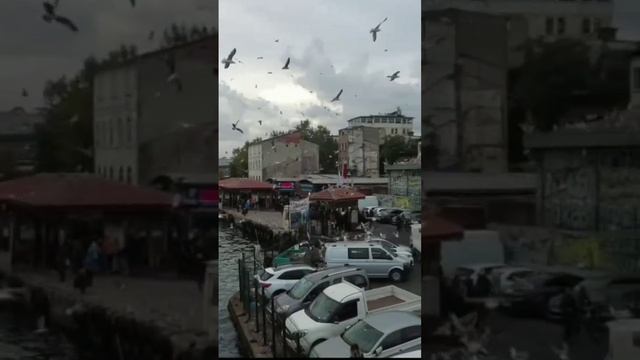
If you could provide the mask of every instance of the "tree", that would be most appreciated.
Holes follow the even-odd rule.
[[[212,28],[211,33],[209,30],[205,25],[193,25],[189,28],[183,24],[179,25],[174,23],[163,30],[162,47],[173,47],[188,42],[200,39],[209,35],[209,33],[216,34],[215,28]]]
[[[387,163],[388,164],[393,164],[402,159],[406,159],[416,157],[418,152],[417,145],[417,141],[411,140],[405,140],[405,137],[400,135],[393,135],[391,136],[387,136],[384,143],[380,148],[380,160],[381,164]]]

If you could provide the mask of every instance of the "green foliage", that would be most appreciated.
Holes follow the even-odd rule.
[[[380,159],[381,163],[393,164],[399,160],[413,158],[417,156],[418,151],[417,147],[418,145],[417,141],[412,139],[406,140],[404,136],[398,135],[391,136],[387,136],[384,143],[380,148]]]
[[[203,25],[193,25],[189,28],[184,24],[179,25],[174,23],[163,30],[162,47],[171,47],[188,42],[200,39],[216,32],[215,28],[209,29]]]

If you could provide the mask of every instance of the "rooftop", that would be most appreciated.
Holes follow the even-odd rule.
[[[332,187],[321,191],[313,193],[309,196],[309,201],[330,202],[354,201],[356,200],[363,199],[367,196],[351,188],[337,187]]]
[[[25,177],[3,182],[0,182],[0,201],[21,205],[37,207],[68,207],[93,208],[116,207],[143,207],[170,208],[173,203],[173,196],[160,191],[112,181],[91,174],[75,173],[43,173],[32,176]]]
[[[219,185],[220,190],[231,190],[246,191],[250,190],[265,191],[273,191],[273,185],[269,183],[259,181],[246,178],[230,178],[226,179],[220,180]]]
[[[269,179],[270,181],[289,182],[295,182],[304,181],[320,185],[328,185],[337,184],[340,180],[340,175],[336,174],[305,174],[298,177],[278,177]],[[372,178],[374,177],[350,177],[342,182],[344,182],[362,185],[373,184],[377,184],[384,185],[388,184],[388,178],[382,177]]]

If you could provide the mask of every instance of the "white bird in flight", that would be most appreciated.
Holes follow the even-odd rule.
[[[339,93],[330,101],[332,102],[339,101],[340,99],[340,97],[343,91],[343,89],[340,89]]]
[[[236,52],[236,51],[235,47],[230,53],[227,58],[223,59],[222,62],[225,66],[224,67],[225,69],[229,67],[230,65],[235,63],[233,60],[233,58]]]
[[[392,81],[398,78],[400,76],[398,75],[400,71],[397,71],[391,75],[388,75],[387,78],[391,79],[388,81]]]
[[[382,22],[381,22],[375,27],[370,30],[370,32],[372,35],[373,41],[375,42],[377,38],[377,34],[380,30],[381,31],[380,27],[387,19],[387,17],[386,16]]]

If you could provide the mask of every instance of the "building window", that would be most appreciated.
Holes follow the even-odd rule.
[[[367,118],[367,123],[371,124],[372,122],[373,124],[373,121],[370,117],[368,120]]]
[[[132,182],[132,168],[129,166],[127,166],[126,180],[128,184],[131,184]]]
[[[546,34],[549,35],[553,35],[554,33],[554,24],[555,26],[554,19],[552,18],[546,18]]]
[[[122,182],[124,179],[124,171],[122,166],[120,166],[119,169],[118,177],[118,181]]]
[[[592,31],[592,26],[591,19],[589,18],[584,18],[582,21],[582,30],[583,34],[590,34]]]
[[[120,146],[124,144],[124,138],[125,140],[124,131],[125,131],[124,126],[124,119],[120,118],[118,121],[118,145]]]
[[[111,165],[109,168],[109,179],[112,180],[113,178],[113,168]]]
[[[634,67],[633,70],[633,91],[636,92],[640,92],[640,67]]]
[[[557,31],[559,35],[563,35],[565,33],[566,27],[566,22],[565,18],[561,17],[559,19],[558,17],[558,22]]]
[[[401,124],[401,119],[396,119],[396,124]]]
[[[381,121],[381,122],[386,124],[387,123],[387,119],[383,118]]]

